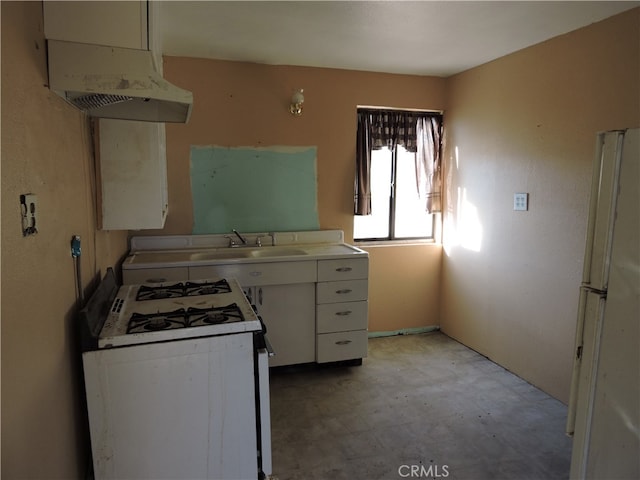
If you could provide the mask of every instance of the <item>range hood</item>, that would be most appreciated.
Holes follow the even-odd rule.
[[[193,94],[164,80],[154,67],[153,57],[151,51],[53,40],[48,40],[49,88],[75,106],[91,116],[105,118],[157,122],[186,123],[190,116],[193,100]]]

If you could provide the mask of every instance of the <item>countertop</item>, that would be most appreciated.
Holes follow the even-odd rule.
[[[133,269],[226,264],[237,263],[249,263],[280,262],[337,259],[360,258],[367,258],[369,253],[351,245],[343,243],[325,244],[303,244],[268,246],[250,246],[182,249],[148,250],[133,252],[123,261],[122,269]]]

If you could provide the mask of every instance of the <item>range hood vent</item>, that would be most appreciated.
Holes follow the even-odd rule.
[[[52,40],[48,40],[49,84],[50,89],[78,108],[95,117],[156,122],[186,123],[190,117],[193,101],[193,94],[164,80],[155,69],[152,55],[150,51]]]
[[[97,94],[92,94],[74,98],[70,100],[75,106],[83,110],[87,110],[94,109],[117,103],[133,100],[135,99],[129,96]]]

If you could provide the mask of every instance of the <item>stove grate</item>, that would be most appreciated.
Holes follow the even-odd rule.
[[[127,334],[132,334],[175,329],[182,328],[203,326],[243,321],[244,317],[241,310],[235,302],[228,305],[219,307],[199,308],[190,307],[186,309],[182,308],[167,312],[160,312],[148,314],[133,313],[130,318],[127,328]]]
[[[136,295],[136,301],[160,300],[161,299],[218,294],[231,292],[231,287],[225,278],[217,281],[213,281],[177,283],[172,285],[141,285]]]

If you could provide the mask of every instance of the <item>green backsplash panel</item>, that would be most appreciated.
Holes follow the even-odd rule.
[[[191,185],[194,213],[193,234],[228,233],[234,228],[242,232],[300,231],[320,229],[317,206],[317,192],[316,147],[266,147],[262,148],[203,146],[191,146]]]

